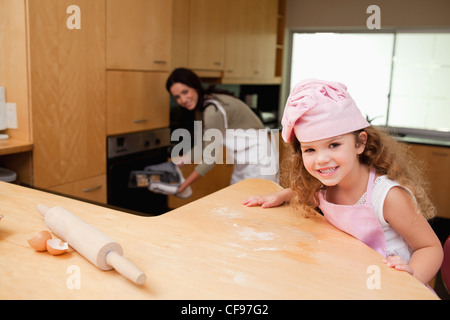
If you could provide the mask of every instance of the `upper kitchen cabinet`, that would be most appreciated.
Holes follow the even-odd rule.
[[[227,2],[226,19],[226,42],[224,82],[252,83],[265,82],[274,82],[276,61],[277,39],[278,0],[230,0]]]
[[[229,1],[221,0],[190,0],[189,11],[189,26],[188,59],[188,67],[194,69],[205,70],[222,71],[224,67],[225,33],[225,11]]]
[[[75,183],[89,189],[101,190],[100,202],[106,195],[106,185],[91,185],[82,181],[106,181],[105,96],[105,0],[27,0],[28,36],[28,48],[29,98],[32,113],[33,157],[34,186],[46,189],[57,188]]]
[[[173,68],[182,67],[186,67],[194,70],[200,77],[221,78],[224,71],[226,18],[225,12],[227,3],[225,0],[173,0],[172,51],[172,64]]]
[[[106,69],[137,70],[160,71],[169,71],[171,67],[171,46],[172,24],[172,0],[106,0]]]
[[[225,83],[280,83],[280,73],[276,73],[277,52],[280,51],[277,42],[280,27],[279,20],[279,0],[247,0],[243,1],[235,0],[174,0],[172,46],[173,67],[185,67],[193,69],[199,76],[209,78],[220,78]]]
[[[170,99],[169,95],[165,89],[165,83],[168,76],[168,72],[142,72],[109,70],[107,74],[106,103],[107,107],[106,125],[107,131],[107,135],[113,135],[147,130],[159,128],[168,127],[170,123]]]

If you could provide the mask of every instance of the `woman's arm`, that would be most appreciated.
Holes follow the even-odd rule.
[[[443,261],[443,252],[441,244],[439,240],[428,222],[420,213],[416,212],[416,207],[410,194],[402,188],[394,187],[387,194],[383,208],[384,219],[403,237],[413,251],[409,264],[396,257],[389,258],[384,261],[388,266],[408,272],[425,284],[427,284],[437,273]]]
[[[180,186],[178,189],[177,193],[180,193],[187,188],[191,184],[197,180],[202,177],[196,170],[193,170],[193,171]]]

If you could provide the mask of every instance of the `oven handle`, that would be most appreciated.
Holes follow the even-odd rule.
[[[102,188],[102,185],[98,185],[98,186],[88,188],[82,189],[82,192],[86,193],[91,192],[98,190]]]

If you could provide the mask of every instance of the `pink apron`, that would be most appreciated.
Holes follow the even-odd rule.
[[[365,203],[360,205],[337,205],[326,201],[321,191],[319,194],[319,206],[327,220],[332,224],[341,230],[355,237],[385,257],[386,257],[386,242],[384,233],[380,224],[376,216],[371,202],[372,196],[373,183],[375,178],[375,170],[373,167],[370,171],[366,194]]]

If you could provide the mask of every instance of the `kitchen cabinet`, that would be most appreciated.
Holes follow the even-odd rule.
[[[113,135],[141,131],[159,128],[168,127],[170,123],[170,97],[165,88],[165,84],[168,76],[168,72],[144,72],[122,71],[107,71],[106,106],[107,104],[106,119],[106,127],[107,135]]]
[[[277,22],[276,55],[275,76],[281,78],[283,71],[284,53],[285,31],[285,24],[286,4],[287,0],[278,0],[278,9]]]
[[[228,5],[228,0],[190,0],[189,13],[190,18],[189,25],[188,67],[194,69],[201,69],[222,71],[224,67],[225,30],[225,12]]]
[[[106,192],[107,184],[107,180],[106,175],[101,175],[96,177],[86,179],[66,184],[48,188],[48,190],[63,194],[67,194],[77,198],[83,199],[106,204],[107,202]]]
[[[106,53],[106,66],[107,70],[106,91],[106,135],[114,135],[165,127],[169,127],[170,107],[170,98],[164,86],[171,68],[172,1],[162,0],[106,0]]]
[[[449,195],[450,185],[450,148],[446,147],[428,145],[418,144],[410,144],[410,150],[418,160],[423,161],[425,172],[425,176],[428,180],[430,184],[430,193],[431,199],[437,210],[437,215],[440,217],[450,219],[450,199]]]
[[[0,86],[4,87],[7,102],[12,102],[16,103],[17,116],[17,129],[8,128],[0,133],[9,134],[9,139],[4,140],[0,140],[0,166],[10,169],[16,172],[18,181],[29,184],[32,184],[32,172],[31,157],[33,146],[30,122],[30,103],[28,97],[28,60],[26,42],[27,44],[27,22],[25,14],[26,5],[25,1],[8,0],[0,0]]]
[[[172,0],[106,0],[106,41],[107,45],[106,50],[106,63],[107,69],[169,71],[171,67]]]
[[[233,0],[226,1],[220,0],[211,1],[205,0],[174,0],[173,17],[172,53],[174,67],[186,67],[192,69],[200,76],[206,78],[220,78],[223,83],[279,83],[280,69],[276,75],[276,67],[281,68],[277,63],[277,52],[281,52],[277,41],[281,27],[278,22],[279,0],[247,0],[243,1]]]
[[[275,72],[277,41],[277,22],[278,0],[248,0],[244,1],[234,0],[227,1],[225,67],[224,79],[241,79],[240,83],[248,81],[252,82],[265,79],[272,80],[275,76]]]
[[[29,62],[28,67],[30,92],[29,97],[32,112],[33,156],[33,186],[45,189],[57,189],[61,186],[73,183],[87,182],[91,178],[106,174],[105,106],[105,0],[29,0],[27,5]],[[74,4],[78,6],[81,19],[80,28],[68,28],[67,23],[71,15],[68,11],[68,7]],[[106,184],[102,190],[106,196]],[[82,187],[89,188],[89,183]],[[75,192],[67,191],[68,195]]]

